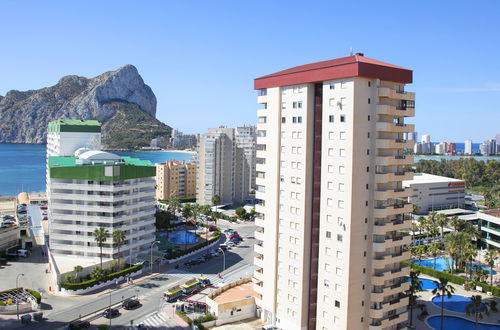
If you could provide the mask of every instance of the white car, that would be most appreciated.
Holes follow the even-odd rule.
[[[226,243],[228,247],[234,247],[235,245],[235,243],[230,241],[231,242]]]

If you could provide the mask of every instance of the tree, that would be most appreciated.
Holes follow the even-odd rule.
[[[406,248],[409,250],[413,257],[418,259],[419,263],[420,266],[422,257],[426,252],[427,248],[425,245],[420,245],[418,246],[411,246]]]
[[[451,226],[454,228],[454,231],[457,231],[458,228],[460,223],[460,219],[456,215],[452,217],[450,221]]]
[[[493,268],[495,265],[496,259],[498,258],[498,254],[496,250],[491,249],[487,251],[485,255],[485,261],[488,265],[490,268],[490,285],[493,286]]]
[[[478,320],[483,318],[483,314],[487,315],[488,317],[489,313],[489,303],[487,302],[483,302],[482,300],[482,296],[480,295],[474,295],[472,296],[471,297],[471,303],[466,306],[466,313],[468,316],[473,313],[475,318],[475,329],[477,330],[478,328]]]
[[[102,251],[103,245],[106,241],[109,234],[109,231],[103,227],[99,227],[95,229],[93,233],[94,237],[94,240],[100,248],[100,260],[101,270],[102,268]]]
[[[65,280],[70,283],[72,283],[75,279],[76,278],[74,274],[68,274],[64,276]]]
[[[216,196],[215,194],[212,198],[212,205],[215,206],[216,206],[220,204],[221,200],[220,196],[216,194]]]
[[[111,262],[111,268],[113,272],[117,271],[117,269],[120,263],[119,264],[119,260],[115,259],[114,258]]]
[[[417,215],[419,212],[419,208],[416,204],[412,204],[412,213],[413,215]]]
[[[412,243],[415,239],[415,232],[419,231],[420,227],[419,227],[418,223],[412,222],[411,228],[412,236]]]
[[[411,271],[410,274],[410,285],[409,289],[407,293],[409,297],[410,317],[410,326],[412,326],[412,319],[413,309],[416,304],[416,297],[417,299],[416,293],[422,291],[422,283],[419,278],[420,272],[416,271]]]
[[[104,272],[102,268],[103,267],[96,266],[92,271],[90,275],[91,275],[91,278],[95,279],[99,279],[103,277],[104,276]]]
[[[450,285],[448,284],[448,280],[444,278],[439,278],[439,281],[435,289],[433,289],[432,293],[436,295],[437,297],[441,296],[441,316],[440,329],[443,330],[444,314],[444,298],[445,294],[448,298],[452,298],[451,297],[454,292],[454,288]]]
[[[418,217],[417,221],[419,225],[420,233],[421,235],[422,233],[422,231],[426,229],[427,219],[425,217],[421,216],[419,217]]]
[[[235,211],[235,212],[238,217],[238,218],[243,219],[245,218],[247,213],[244,207],[238,207]]]
[[[125,233],[121,230],[118,229],[118,230],[113,231],[112,236],[113,240],[113,244],[117,247],[118,251],[118,261],[120,261],[120,249],[122,245],[124,245],[126,238],[126,237]]]
[[[445,227],[448,223],[449,222],[447,217],[446,215],[442,213],[437,215],[436,220],[437,225],[441,228],[441,242],[443,239],[443,235],[444,225]]]
[[[199,206],[199,212],[204,215],[209,216],[211,212],[211,207],[208,205],[203,205]]]
[[[462,250],[463,259],[466,263],[469,262],[469,272],[472,276],[472,269],[473,263],[477,254],[477,250],[473,244],[469,242],[465,245]]]
[[[497,196],[498,194],[495,189],[490,189],[486,191],[484,195],[484,201],[485,205],[488,209],[492,209],[497,208],[500,204]]]
[[[78,265],[74,267],[74,271],[76,275],[76,278],[79,278],[79,275],[77,275],[83,271],[83,267],[79,265]]]
[[[181,212],[183,217],[185,218],[185,220],[189,219],[192,215],[193,212],[192,207],[190,204],[185,204],[187,205],[184,205]]]
[[[445,251],[449,254],[452,259],[451,272],[455,269],[455,265],[459,264],[460,265],[463,260],[463,251],[464,247],[471,243],[471,238],[470,234],[462,232],[454,232],[447,235],[444,240],[445,246]]]
[[[439,246],[439,244],[435,243],[428,245],[428,252],[433,256],[434,260],[434,264],[433,269],[436,269],[436,260],[437,256],[441,250]]]

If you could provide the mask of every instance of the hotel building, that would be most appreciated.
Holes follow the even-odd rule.
[[[176,161],[167,161],[169,162],[155,164],[156,166],[156,200],[166,200],[173,197],[177,198],[192,197],[196,197],[196,164]]]
[[[404,91],[404,85],[412,82],[412,71],[357,55],[300,66],[255,79],[254,86],[259,91],[258,102],[262,107],[258,112],[256,173],[257,225],[254,263],[257,267],[253,279],[259,296],[257,301],[262,319],[284,329],[399,329],[407,322],[408,284],[405,278],[409,273],[409,268],[399,263],[411,257],[403,247],[410,242],[410,237],[401,231],[410,227],[412,206],[407,201],[412,189],[402,187],[402,180],[412,179],[412,174],[405,171],[405,166],[413,163],[413,157],[405,155],[405,149],[412,148],[414,141],[406,141],[402,135],[414,132],[414,125],[405,123],[405,118],[414,116],[414,93]]]

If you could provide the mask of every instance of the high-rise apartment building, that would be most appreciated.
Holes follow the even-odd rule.
[[[205,133],[201,135],[198,147],[197,187],[196,192],[197,202],[202,205],[211,205],[214,196],[218,195],[222,204],[240,203],[247,198],[249,190],[248,182],[243,174],[245,166],[245,159],[244,150],[236,145],[235,128],[220,127],[218,128],[211,128]]]
[[[168,161],[168,162],[156,164],[156,200],[166,200],[173,197],[182,198],[196,197],[196,164],[176,161]]]
[[[258,102],[263,106],[258,112],[256,197],[261,202],[257,205],[255,258],[254,263],[257,267],[254,276],[255,289],[260,295],[257,301],[263,319],[284,329],[390,329],[400,327],[407,321],[408,298],[405,293],[409,286],[405,278],[409,273],[409,268],[399,262],[409,259],[409,253],[402,248],[410,242],[410,237],[402,231],[410,227],[412,206],[406,202],[411,190],[402,188],[402,180],[412,179],[412,174],[405,171],[405,166],[413,163],[413,157],[405,154],[404,150],[413,147],[413,141],[405,141],[402,134],[414,132],[414,125],[405,123],[405,117],[414,116],[414,93],[404,91],[405,84],[412,82],[412,71],[357,55],[296,67],[255,79],[255,89],[259,90]]]
[[[246,193],[255,188],[255,177],[256,155],[256,126],[252,125],[243,125],[235,128],[235,135],[236,147],[242,149],[244,158],[243,162],[243,172],[242,170],[244,186],[244,190],[246,187],[249,191],[243,193]]]
[[[465,140],[464,147],[464,154],[467,155],[471,155],[473,154],[472,147],[472,140]]]

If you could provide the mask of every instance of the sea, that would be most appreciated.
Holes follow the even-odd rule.
[[[0,196],[15,196],[22,191],[29,192],[43,192],[46,190],[45,183],[46,146],[39,144],[0,144]],[[179,152],[174,152],[143,151],[139,152],[113,152],[115,154],[148,160],[154,163],[163,162],[170,160],[184,161],[188,161],[192,159],[193,155],[189,153]]]
[[[14,196],[23,191],[28,192],[45,192],[45,184],[46,145],[38,144],[0,144],[0,196]],[[142,152],[113,152],[119,155],[149,160],[154,163],[163,162],[170,160],[187,161],[192,159],[193,155],[189,153],[177,152],[140,151]],[[416,156],[415,161],[422,159],[431,159],[435,160],[446,159],[457,159],[464,156]],[[500,157],[489,157],[473,156],[476,160],[486,161],[490,159],[495,159],[500,162]]]

